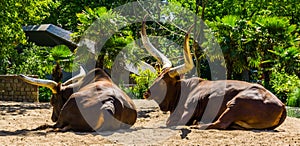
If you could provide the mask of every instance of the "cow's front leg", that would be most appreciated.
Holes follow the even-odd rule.
[[[190,110],[190,107],[194,107],[195,106],[189,106],[186,108],[178,108],[174,111],[176,112],[171,113],[170,116],[167,121],[167,126],[174,126],[183,125],[187,125],[190,120],[192,117],[194,113],[194,109],[192,108]]]
[[[182,118],[184,114],[184,110],[182,109],[177,108],[174,112],[171,112],[169,118],[168,117],[166,125],[169,126],[167,127],[182,125],[184,125],[187,124],[182,121]]]
[[[175,115],[174,113],[171,113],[169,117],[168,118],[166,123],[167,127],[177,126],[178,124],[179,119],[180,117]]]

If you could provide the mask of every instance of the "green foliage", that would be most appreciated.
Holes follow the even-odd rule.
[[[299,48],[295,46],[292,46],[287,48],[279,47],[274,47],[274,50],[270,50],[268,51],[274,54],[274,62],[273,60],[274,64],[275,62],[274,69],[279,70],[284,70],[287,74],[292,75],[298,75],[299,78],[300,72],[300,53]]]
[[[300,87],[298,86],[295,90],[290,93],[288,98],[287,101],[287,105],[289,106],[296,107],[300,107]]]
[[[93,9],[86,6],[82,13],[77,13],[76,15],[78,19],[79,23],[77,28],[79,30],[73,33],[72,38],[77,42],[79,41],[80,37],[80,36],[85,35],[93,36],[94,35],[99,35],[100,38],[105,36],[113,31],[116,31],[120,28],[118,27],[122,27],[126,26],[126,18],[116,13],[111,10],[108,10],[104,7],[98,7]],[[98,38],[88,38],[96,40]]]
[[[254,19],[252,25],[255,31],[251,31],[256,32],[251,35],[255,45],[253,46],[256,48],[256,52],[260,52],[259,53],[257,58],[251,58],[258,61],[259,61],[259,67],[261,67],[257,69],[261,70],[264,77],[264,80],[266,88],[270,88],[269,83],[270,77],[270,72],[275,66],[276,68],[276,60],[279,58],[274,53],[270,53],[273,51],[278,47],[284,48],[285,49],[294,45],[294,40],[297,36],[294,31],[295,31],[294,26],[289,24],[289,23],[286,18],[262,16],[258,17]]]
[[[300,98],[299,94],[300,80],[296,75],[288,75],[287,73],[283,72],[274,71],[272,74],[271,79],[271,84],[275,94],[284,102],[288,101],[287,102],[287,103],[289,106],[293,106],[295,105],[300,106],[296,104],[295,104],[299,99]],[[290,104],[292,105],[289,105]]]
[[[122,50],[125,46],[133,41],[132,31],[130,31],[126,25],[126,18],[122,16],[115,12],[108,10],[104,7],[98,7],[93,9],[89,8],[85,8],[85,11],[77,14],[78,19],[80,23],[78,26],[78,31],[73,33],[73,38],[75,41],[79,41],[81,36],[83,35],[88,39],[96,43],[96,46],[100,46],[94,50],[89,50],[91,48],[79,47],[77,51],[78,54],[84,54],[88,56],[92,53],[103,65],[97,66],[101,68],[103,67],[110,68],[115,58],[118,54],[120,50]],[[81,58],[88,58],[90,57],[81,56]],[[119,31],[117,31],[123,27],[126,27]],[[110,38],[107,40],[103,39],[105,38]],[[101,47],[101,52],[100,50]]]
[[[72,53],[68,47],[64,45],[58,45],[51,49],[50,53],[49,60],[54,61],[58,60],[61,61],[65,61],[63,60],[68,59],[72,56],[70,56]]]
[[[284,101],[291,105],[297,105],[299,94],[300,60],[300,39],[299,35],[300,29],[300,11],[297,11],[300,6],[300,0],[253,0],[249,1],[229,0],[169,0],[168,8],[158,4],[144,9],[162,9],[161,13],[154,13],[152,17],[157,20],[163,15],[169,17],[173,16],[172,20],[161,23],[153,23],[147,22],[149,36],[161,36],[168,39],[155,39],[151,40],[170,59],[174,65],[182,64],[181,53],[177,48],[181,46],[184,34],[183,29],[189,27],[194,19],[192,14],[183,13],[188,9],[199,16],[203,14],[204,18],[214,34],[205,34],[206,40],[216,39],[219,43],[224,55],[228,72],[228,79],[237,79],[242,72],[252,70],[258,70],[257,78],[264,77],[266,87],[275,92]],[[139,39],[140,24],[126,25],[127,18],[123,17],[111,9],[131,1],[109,0],[96,1],[86,0],[73,1],[63,0],[6,0],[0,2],[0,74],[37,74],[40,78],[44,78],[46,73],[51,73],[54,64],[59,62],[65,70],[71,70],[73,66],[74,55],[64,46],[57,46],[52,49],[45,47],[39,47],[27,43],[22,26],[31,24],[52,23],[75,32],[72,37],[77,43],[83,35],[95,36],[87,39],[95,41],[97,46],[103,46],[101,51],[91,56],[97,58],[105,68],[111,68],[115,58],[126,45],[130,54],[143,53],[134,51],[140,46],[132,43],[134,39]],[[209,74],[210,72],[202,62],[207,62],[205,52],[200,48],[216,48],[214,44],[203,43],[200,47],[195,47],[194,56],[197,63],[206,73],[200,74]],[[134,92],[141,93],[142,89],[146,88],[146,84],[137,86]],[[105,37],[112,31],[114,35],[103,41],[98,39]],[[154,65],[155,59],[148,57],[143,59]],[[90,50],[77,50],[78,54],[90,55],[81,51],[92,51]],[[134,76],[135,79],[145,82],[141,76]],[[101,31],[86,31],[91,28]],[[215,59],[221,56],[214,56],[208,59]],[[205,6],[205,10],[202,14],[203,6]],[[137,16],[141,12],[136,12]]]
[[[10,68],[9,71],[10,72],[16,74],[28,74],[37,75],[41,78],[45,78],[46,73],[50,72],[49,71],[47,68],[47,65],[51,63],[45,58],[49,55],[50,51],[51,48],[47,47],[40,47],[35,45],[31,43],[28,43],[30,44],[20,46],[20,50],[23,51],[19,54],[16,54],[17,59],[18,58],[15,62],[14,60],[14,68]]]
[[[294,74],[299,74],[299,47],[295,43],[298,37],[298,33],[295,33],[296,29],[296,25],[290,25],[287,18],[268,16],[257,16],[250,20],[243,19],[238,16],[227,15],[222,18],[215,17],[217,21],[208,22],[208,24],[213,30],[217,38],[223,52],[226,63],[227,71],[228,69],[227,75],[228,79],[233,79],[237,77],[231,75],[236,75],[251,69],[257,69],[260,75],[265,77],[265,85],[268,89],[270,71],[275,68],[280,70],[284,68],[287,73]]]
[[[50,5],[51,11],[50,9],[51,15],[44,20],[44,23],[50,23],[58,25],[64,28],[65,29],[70,30],[76,32],[78,31],[78,24],[80,24],[80,20],[75,16],[79,13],[81,13],[88,8],[94,9],[101,6],[101,7],[105,7],[107,9],[111,9],[127,3],[134,0],[121,0],[123,1],[117,0],[103,0],[99,1],[89,0],[78,0],[74,1],[66,0],[55,0],[54,4]]]
[[[23,31],[22,30],[22,26],[30,24],[39,24],[45,17],[50,15],[48,11],[49,7],[48,6],[53,2],[50,0],[25,0],[27,1],[19,0],[2,0],[0,3],[0,32],[0,74],[14,73],[8,70],[15,67],[14,61],[19,59],[16,57],[18,56],[16,50],[14,50],[17,45],[26,43],[26,39]]]
[[[214,31],[224,55],[224,59],[226,60],[227,73],[227,77],[228,79],[232,79],[233,77],[233,73],[242,73],[242,71],[249,69],[248,67],[247,58],[252,52],[248,51],[244,48],[246,43],[242,40],[245,40],[245,36],[244,31],[248,28],[247,24],[245,20],[240,20],[238,16],[235,16],[229,15],[220,19],[218,18],[216,22],[213,22],[209,23],[210,26],[213,30]]]
[[[39,87],[39,102],[49,102],[52,95],[52,91],[48,88],[44,87]]]
[[[123,89],[128,95],[132,95],[134,97],[138,99],[142,99],[143,97],[143,92],[144,94],[147,90],[149,86],[150,87],[154,80],[156,79],[157,75],[156,73],[151,71],[148,68],[147,70],[141,71],[141,70],[139,71],[140,75],[132,74],[130,76],[134,81],[136,83],[133,87],[129,87],[127,88],[123,87]]]
[[[22,48],[22,53],[18,54],[16,54],[18,59],[14,63],[14,68],[9,68],[9,72],[16,74],[25,74],[38,75],[40,79],[41,78],[46,78],[46,74],[47,75],[51,74],[53,69],[55,65],[55,63],[59,62],[62,67],[67,71],[72,71],[74,55],[73,54],[69,49],[69,48],[63,45],[56,46],[52,48],[46,47],[40,47],[33,44],[27,44],[29,45],[20,46],[21,50]],[[49,101],[49,100],[51,96],[51,90],[48,90],[50,89],[44,87],[40,87],[39,90],[39,101]]]
[[[50,65],[48,65],[49,70],[53,71],[51,70],[53,69],[55,64],[51,65],[53,62],[54,63],[59,63],[62,68],[66,71],[68,72],[72,72],[73,67],[77,66],[74,63],[75,56],[74,55],[68,47],[64,45],[59,45],[54,47],[53,47],[50,52],[48,56],[47,55],[47,60],[52,63],[50,63]],[[47,72],[50,73],[52,72]]]
[[[45,78],[46,74],[51,74],[53,69],[56,62],[59,62],[62,67],[66,70],[68,71],[72,71],[74,56],[67,46],[63,45],[59,45],[52,48],[48,47],[40,47],[33,44],[29,44],[21,47],[22,49],[22,53],[18,54],[16,54],[18,58],[14,64],[15,67],[10,69],[9,72],[16,74],[30,74],[37,75],[41,78]]]

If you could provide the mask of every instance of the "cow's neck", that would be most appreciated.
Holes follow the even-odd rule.
[[[169,106],[170,104],[169,109],[169,110],[172,114],[173,113],[178,104],[180,98],[181,92],[181,81],[178,81],[175,85],[173,89],[174,90],[169,90],[173,93],[169,94],[167,92],[167,95],[171,95],[172,97],[171,96],[172,101],[171,99]]]
[[[201,78],[195,77],[187,79],[181,80],[182,91],[183,90],[189,93],[190,92],[196,88],[198,87],[201,82],[205,81],[207,81]]]
[[[197,78],[189,78],[191,79],[186,79],[178,81],[176,87],[176,91],[173,102],[171,105],[175,105],[174,107],[170,107],[171,114],[174,111],[178,104],[180,105],[178,106],[184,106],[186,102],[186,101],[190,100],[187,98],[191,97],[190,95],[194,93],[193,90],[198,86],[200,82],[204,81],[203,79]]]

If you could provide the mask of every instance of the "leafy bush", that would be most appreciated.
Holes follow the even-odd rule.
[[[287,105],[289,106],[296,107],[300,107],[300,89],[299,87],[295,87],[297,88],[289,94],[287,101]]]
[[[15,61],[18,61],[18,57],[19,57],[15,48],[21,44],[26,44],[26,37],[24,31],[22,30],[22,26],[32,24],[40,24],[44,18],[50,15],[49,9],[49,5],[53,5],[51,4],[55,3],[51,0],[6,0],[0,2],[0,32],[0,74],[13,74],[16,72],[12,72],[16,65]]]
[[[147,70],[141,71],[139,71],[140,75],[132,74],[130,76],[134,81],[136,84],[132,87],[125,88],[123,83],[121,86],[126,93],[132,97],[139,99],[142,99],[143,97],[143,93],[147,91],[148,88],[153,82],[156,78],[157,77],[156,73],[153,72],[148,69]]]
[[[40,79],[41,78],[45,78],[46,74],[49,73],[47,74],[51,73],[51,69],[48,69],[47,66],[51,63],[48,59],[47,61],[47,56],[49,55],[50,51],[51,48],[47,47],[40,47],[31,43],[20,47],[22,50],[20,54],[18,54],[18,60],[14,62],[15,66],[15,67],[10,69],[9,71],[13,74],[27,74],[38,75]]]
[[[78,61],[82,63],[86,63],[88,59],[92,56],[98,58],[96,67],[102,68],[106,68],[110,69],[114,61],[114,59],[123,48],[128,44],[133,41],[132,32],[129,27],[126,27],[126,18],[118,13],[111,10],[108,10],[104,7],[98,7],[93,9],[86,6],[82,13],[77,13],[76,15],[78,19],[79,23],[77,27],[78,31],[76,31],[72,34],[72,38],[75,42],[79,42],[82,37],[91,40],[96,43],[97,48],[92,51],[83,44],[76,49],[77,53],[81,55]],[[122,30],[118,30],[122,28]]]
[[[278,95],[279,98],[289,106],[300,107],[300,79],[295,75],[288,75],[287,73],[283,72],[278,72],[276,71],[272,73],[272,79],[271,81],[272,87],[276,95]]]
[[[52,94],[52,92],[49,88],[43,87],[39,87],[39,102],[49,102]]]
[[[46,47],[40,47],[33,44],[29,44],[27,45],[21,46],[22,52],[19,54],[17,54],[19,59],[14,62],[14,66],[9,69],[8,71],[13,74],[27,74],[38,75],[40,79],[41,78],[46,78],[46,74],[47,75],[51,74],[55,64],[59,62],[62,67],[66,70],[68,71],[72,71],[74,56],[67,46],[62,45],[56,46],[52,48]],[[48,102],[50,99],[52,93],[50,92],[52,91],[47,88],[43,87],[39,87],[39,101],[44,102]]]

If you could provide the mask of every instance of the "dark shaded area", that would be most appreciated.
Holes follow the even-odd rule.
[[[153,112],[156,112],[156,110],[152,109],[141,109],[143,110],[139,110],[138,113],[138,118],[150,118],[150,115],[149,114]]]
[[[66,131],[62,131],[59,129],[54,128],[53,125],[43,124],[45,125],[38,126],[37,128],[31,129],[22,129],[14,131],[12,131],[0,130],[0,136],[18,136],[23,135],[21,136],[32,135],[45,136],[46,134],[55,132],[53,133],[61,132],[59,133],[70,132],[74,133],[77,135],[86,135],[91,134],[97,136],[95,135],[107,136],[111,135],[115,133],[120,133],[124,134],[125,133],[136,131],[138,129],[123,129],[107,131],[96,132],[78,131],[70,130]],[[42,130],[46,130],[47,131],[42,131]]]
[[[13,115],[22,114],[27,113],[25,112],[29,110],[42,109],[50,109],[51,107],[51,105],[47,103],[42,104],[40,103],[38,104],[19,104],[5,105],[1,105],[0,103],[0,115],[10,114]]]
[[[0,136],[5,136],[20,135],[26,136],[27,135],[30,133],[31,136],[32,134],[40,136],[45,135],[49,132],[55,132],[52,130],[53,131],[49,131],[43,132],[38,130],[45,130],[45,129],[53,127],[54,126],[46,124],[44,125],[38,126],[37,128],[31,129],[22,129],[14,131],[12,131],[0,130]]]
[[[22,130],[10,131],[0,130],[0,136],[16,136],[21,135],[25,136],[29,134],[29,132],[32,136],[32,134],[42,136],[47,134],[47,132],[35,131],[36,130],[24,129],[20,129]]]
[[[180,129],[181,131],[181,135],[180,133],[181,139],[183,139],[187,138],[187,137],[190,132],[191,134],[191,130],[190,129],[182,128],[184,129]]]

